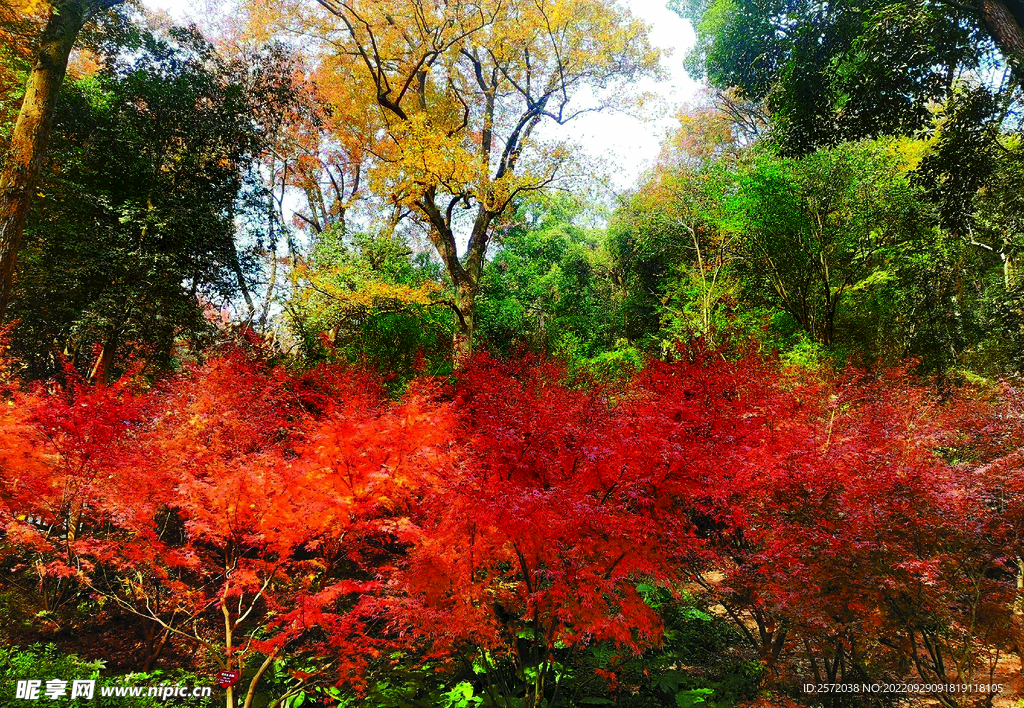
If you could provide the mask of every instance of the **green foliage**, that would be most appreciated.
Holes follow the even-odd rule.
[[[187,686],[191,688],[211,685],[211,678],[180,670],[168,672],[158,670],[147,673],[136,672],[114,678],[104,677],[105,662],[101,660],[87,661],[73,654],[65,654],[53,644],[37,644],[26,647],[0,647],[0,682],[5,688],[0,697],[0,708],[23,706],[26,701],[14,699],[14,688],[19,680],[41,680],[45,691],[46,680],[57,679],[68,682],[69,694],[72,681],[76,679],[96,680],[94,695],[87,703],[102,708],[125,706],[132,708],[144,708],[185,703],[202,708],[216,703],[212,690],[210,697],[166,700],[157,697],[101,696],[101,687],[120,686],[144,686],[147,690],[151,686]],[[66,705],[68,697],[54,701]]]
[[[367,366],[389,377],[392,387],[399,388],[419,372],[437,375],[450,371],[453,320],[447,306],[440,267],[423,252],[415,252],[403,238],[392,234],[347,234],[338,229],[328,229],[319,235],[306,268],[301,274],[299,295],[288,304],[289,322],[301,345],[303,357],[309,361],[335,357],[352,364]]]
[[[797,158],[781,157],[762,147],[703,166],[661,169],[619,208],[610,226],[607,245],[624,317],[632,318],[631,339],[647,352],[673,356],[678,343],[702,336],[717,344],[755,339],[791,364],[813,368],[846,363],[892,363],[912,356],[924,370],[969,369],[987,374],[1017,368],[1024,312],[1018,293],[1017,260],[1023,180],[1014,137],[1002,138],[1002,149],[985,142],[982,152],[953,137],[961,124],[951,115],[937,139],[928,141],[886,140],[845,144]],[[953,198],[965,190],[948,186],[954,179],[970,180],[976,196],[966,202]],[[968,177],[971,165],[984,164],[982,176]]]
[[[711,282],[706,276],[706,271],[687,263],[677,265],[675,276],[666,283],[661,310],[661,335],[665,349],[677,342],[684,342],[696,337],[711,337],[735,326],[735,303],[739,295],[740,281],[732,272],[727,271]]]
[[[105,667],[103,661],[86,661],[76,656],[62,653],[54,644],[35,644],[26,648],[16,646],[0,647],[0,684],[5,686],[4,694],[0,696],[0,706],[16,706],[20,701],[14,700],[13,688],[19,679],[43,680],[54,679],[66,680],[70,683],[74,679],[99,679],[101,670]],[[114,701],[106,701],[110,705]],[[149,701],[147,705],[155,702]]]
[[[14,46],[0,40],[0,100],[0,154],[6,153],[11,136],[24,94],[24,88],[29,69],[29,62],[17,52]]]
[[[572,363],[576,373],[585,375],[589,378],[598,381],[609,382],[627,378],[642,369],[644,365],[644,353],[624,339],[619,339],[613,349],[600,352],[590,357],[574,356],[563,353],[563,357]]]
[[[801,344],[771,323],[763,336],[769,346],[793,347],[794,361],[888,362],[911,356],[926,370],[968,369],[986,374],[1019,369],[1024,310],[1020,306],[1018,268],[1024,176],[1020,169],[1021,85],[996,47],[993,27],[973,5],[919,0],[805,3],[788,0],[673,0],[669,6],[695,23],[697,43],[687,60],[691,69],[715,87],[762,106],[771,119],[766,141],[743,159],[754,167],[737,172],[742,183],[734,194],[735,228],[747,250],[737,264],[743,287],[738,313],[760,308],[785,310],[812,338]],[[663,320],[671,339],[685,333],[696,293],[684,281],[663,291],[675,314]],[[836,205],[834,224],[847,232],[814,244],[809,194]],[[910,153],[904,158],[871,157],[850,142],[887,135],[919,138],[914,142],[895,143]],[[864,238],[858,214],[888,228]],[[821,170],[828,163],[839,168],[842,154],[855,158],[840,174]],[[800,155],[807,161],[786,165],[785,158]],[[664,267],[653,280],[670,282]],[[828,260],[830,276],[818,273]],[[768,323],[780,321],[768,312]]]
[[[592,676],[594,671],[612,671],[616,677],[617,689],[607,685],[601,689],[588,680],[582,684],[592,696],[581,700],[571,685],[564,690],[574,696],[571,705],[594,704],[605,701],[631,707],[668,705],[689,706],[731,706],[758,696],[763,675],[763,667],[747,655],[740,635],[728,621],[709,610],[698,595],[687,593],[675,596],[665,588],[642,583],[637,586],[647,603],[657,610],[665,625],[662,646],[639,657],[623,656],[604,646],[594,648],[585,659],[586,669],[574,674],[582,679]]]
[[[634,341],[661,341],[663,347],[673,348],[676,341],[702,337],[713,340],[717,332],[726,328],[737,282],[734,276],[734,239],[723,230],[725,203],[721,196],[733,190],[734,177],[729,159],[693,168],[661,169],[617,211],[609,228],[609,248],[616,276],[622,285],[627,337]]]
[[[795,362],[815,364],[870,352],[868,358],[878,358],[873,346],[881,341],[877,332],[868,333],[864,310],[874,317],[876,311],[854,302],[856,294],[876,293],[879,268],[885,268],[903,247],[909,253],[932,232],[934,222],[924,194],[907,173],[913,143],[883,141],[844,145],[798,158],[784,158],[762,148],[749,152],[738,161],[729,158],[696,168],[665,169],[655,175],[615,214],[610,237],[616,266],[634,309],[644,312],[643,339],[658,342],[663,353],[673,352],[677,344],[699,336],[715,344],[758,337],[768,349],[779,349]],[[893,324],[884,312],[876,329]],[[902,357],[907,348],[883,352]]]
[[[527,201],[519,206],[511,227],[501,236],[500,247],[486,267],[477,301],[477,322],[482,342],[494,352],[504,354],[523,349],[556,354],[571,364],[588,359],[613,347],[619,329],[618,316],[608,272],[608,264],[596,232],[577,224],[585,217],[584,204],[562,196]]]
[[[355,707],[378,708],[476,708],[480,706],[494,706],[482,689],[477,676],[466,671],[456,674],[433,662],[401,652],[395,652],[384,659],[369,677],[363,690],[356,692],[349,688],[339,689],[332,687],[322,689],[316,693],[310,692],[301,698],[297,696],[288,702],[285,708],[299,708],[304,705],[317,704],[318,693],[329,701],[335,701],[343,708]]]
[[[365,697],[352,699],[350,705],[371,705],[377,708],[411,708],[424,705],[436,708],[473,708],[482,704],[484,700],[482,696],[476,694],[473,684],[468,681],[459,681],[449,688],[449,684],[439,682],[426,671],[406,671],[397,667],[389,673],[387,678],[374,684]]]
[[[699,2],[677,0],[669,5],[695,23],[699,40],[688,59],[689,68],[719,89],[737,88],[745,96],[768,107],[772,123],[771,140],[787,154],[805,154],[819,147],[888,134],[905,135],[930,123],[930,106],[945,101],[957,77],[998,62],[992,43],[981,28],[977,14],[960,5],[926,2],[922,0],[806,3],[793,0],[718,0]]]
[[[780,158],[769,154],[757,156],[739,175],[737,192],[729,199],[729,228],[743,236],[742,275],[745,287],[754,300],[790,313],[816,341],[829,346],[836,342],[836,323],[849,290],[885,262],[891,249],[918,238],[930,225],[920,194],[912,185],[893,143],[848,144],[797,158]]]

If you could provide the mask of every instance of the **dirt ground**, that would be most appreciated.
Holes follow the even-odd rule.
[[[1003,685],[1003,692],[994,699],[993,708],[1016,708],[1020,705],[1024,705],[1024,681],[1021,677],[1021,664],[1017,655],[1008,653],[1003,655],[997,665],[992,679],[992,683]]]

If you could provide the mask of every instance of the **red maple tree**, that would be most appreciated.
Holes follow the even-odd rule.
[[[1023,516],[1019,401],[1013,390],[935,392],[903,370],[809,375],[754,352],[729,357],[694,346],[670,362],[653,362],[627,382],[614,385],[582,382],[550,362],[478,359],[450,382],[420,379],[400,401],[388,401],[372,377],[332,365],[301,373],[237,347],[145,390],[128,378],[108,387],[86,385],[69,371],[66,382],[21,390],[7,377],[0,417],[0,544],[13,577],[51,612],[89,592],[144,621],[148,666],[173,642],[191,642],[223,670],[245,672],[245,685],[227,690],[227,706],[249,708],[268,671],[299,657],[306,663],[279,687],[278,703],[318,681],[344,681],[361,690],[369,667],[397,649],[471,676],[493,704],[553,705],[580,650],[603,641],[635,655],[661,642],[661,620],[636,589],[639,582],[679,589],[696,579],[741,631],[773,680],[799,662],[820,682],[858,682],[913,676],[934,684],[969,682],[997,660],[1001,648],[1014,641]],[[969,696],[936,695],[951,706]]]

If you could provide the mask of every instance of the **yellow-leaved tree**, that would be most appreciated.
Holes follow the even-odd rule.
[[[585,112],[628,107],[639,95],[632,90],[635,80],[658,72],[659,54],[649,43],[647,27],[616,3],[605,0],[294,0],[272,8],[251,6],[251,16],[262,27],[296,28],[323,38],[322,68],[341,78],[349,90],[368,95],[375,110],[370,180],[372,189],[399,213],[409,213],[423,224],[452,281],[455,296],[450,304],[456,315],[455,358],[458,365],[471,354],[474,306],[487,247],[502,216],[517,196],[554,185],[571,156],[567,143],[541,139],[543,122],[565,124]]]

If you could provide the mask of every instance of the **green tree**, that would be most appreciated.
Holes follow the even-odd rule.
[[[935,0],[870,0],[864,4],[841,1],[807,2],[800,0],[675,0],[672,7],[695,23],[699,41],[689,58],[690,68],[720,89],[735,87],[747,98],[765,103],[772,117],[772,138],[788,153],[804,153],[840,142],[889,134],[904,134],[930,123],[929,107],[948,98],[956,81],[1005,62],[1014,68],[1019,85],[1023,44],[1020,32],[1024,6],[1019,0],[962,2]]]
[[[1011,289],[1017,280],[1015,264],[1022,246],[1021,191],[1024,186],[1024,157],[1019,134],[1000,131],[1000,103],[983,88],[960,86],[938,115],[931,148],[923,158],[917,177],[938,209],[943,227],[969,245],[997,256],[1002,264],[1006,288]]]
[[[125,0],[54,0],[42,3],[41,17],[35,17],[40,11],[40,3],[30,0],[13,0],[0,7],[0,21],[7,27],[15,26],[33,33],[31,63],[20,109],[0,172],[0,319],[5,315],[8,305],[24,228],[46,151],[57,101],[64,79],[70,54],[83,27],[106,12],[121,4]]]
[[[51,157],[27,228],[22,270],[11,315],[18,321],[13,344],[34,375],[45,375],[56,365],[54,354],[61,351],[81,363],[97,348],[94,376],[106,381],[119,354],[136,348],[156,361],[167,362],[177,336],[206,330],[200,298],[222,302],[240,291],[247,297],[246,275],[254,266],[236,247],[236,222],[244,214],[248,176],[262,148],[266,126],[295,91],[287,64],[278,52],[269,50],[248,64],[223,58],[195,29],[175,29],[160,34],[137,29],[137,46],[111,46],[102,72],[67,86],[56,119]]]
[[[847,144],[798,158],[783,158],[761,153],[739,174],[736,194],[729,198],[730,228],[743,235],[745,256],[742,260],[745,285],[761,301],[791,315],[816,342],[827,345],[835,343],[837,318],[849,291],[874,273],[885,260],[890,249],[915,238],[930,225],[918,190],[912,184],[895,142]]]
[[[512,223],[501,235],[497,252],[485,267],[478,306],[478,321],[483,342],[493,351],[508,353],[523,347],[576,359],[592,357],[612,347],[621,331],[613,301],[607,260],[597,230],[581,225],[586,217],[585,206],[580,200],[560,195],[528,199],[517,207]]]
[[[1020,134],[1008,126],[1006,98],[995,96],[983,87],[959,85],[938,114],[915,179],[936,209],[942,231],[937,263],[960,263],[958,268],[946,271],[936,282],[937,291],[947,291],[943,320],[949,323],[949,329],[960,333],[959,341],[944,348],[949,362],[990,373],[1021,368],[1021,338],[1024,334],[1024,308],[1018,262],[1024,242],[1024,224],[1021,220],[1024,177]]]
[[[445,287],[442,268],[428,253],[415,251],[405,239],[396,233],[348,234],[338,224],[319,233],[309,256],[297,269],[298,289],[286,306],[289,325],[299,344],[302,355],[308,362],[330,357],[375,369],[398,388],[424,369],[432,373],[450,371],[452,334],[450,288]]]
[[[613,254],[621,272],[635,318],[644,324],[649,337],[652,328],[661,327],[659,337],[663,346],[673,347],[676,341],[700,337],[715,344],[720,334],[733,325],[733,307],[738,294],[737,259],[741,256],[739,234],[726,228],[726,193],[734,191],[737,153],[702,161],[668,159],[617,212],[610,231]]]
[[[992,296],[999,287],[998,271],[991,256],[971,247],[942,229],[934,228],[887,251],[885,260],[868,276],[848,290],[837,318],[837,338],[840,345],[866,362],[895,363],[910,357],[917,360],[922,371],[941,373],[957,368],[989,373],[1007,363],[1007,358],[991,346],[1003,336],[990,313]]]

